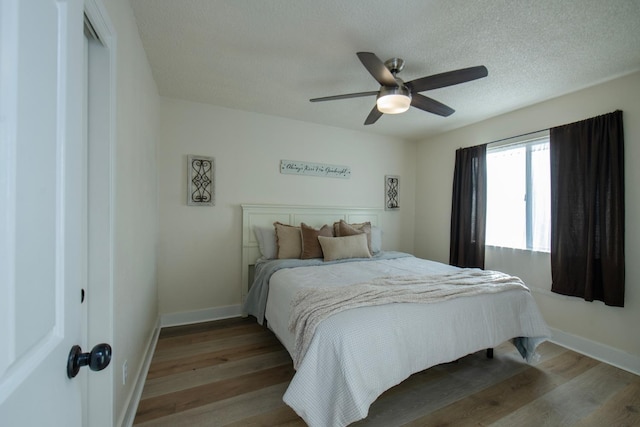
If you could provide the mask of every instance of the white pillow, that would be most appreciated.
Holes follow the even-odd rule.
[[[271,259],[275,259],[277,256],[277,244],[276,240],[275,227],[254,226],[254,233],[258,242],[259,248],[261,253],[264,258]]]
[[[332,237],[318,236],[319,241],[324,255],[324,261],[330,261],[351,258],[370,258],[371,256],[368,247],[367,236],[363,232],[362,234],[340,237]]]
[[[376,254],[382,250],[382,231],[379,227],[375,226],[371,226],[371,248],[372,254]]]

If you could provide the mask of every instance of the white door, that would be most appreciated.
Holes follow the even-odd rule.
[[[67,376],[67,359],[72,346],[81,343],[81,291],[86,280],[86,145],[82,139],[83,6],[81,0],[0,0],[0,329],[0,425],[13,426],[53,425],[74,427],[82,425],[80,382]]]

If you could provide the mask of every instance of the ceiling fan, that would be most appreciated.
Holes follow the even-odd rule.
[[[326,101],[377,95],[376,103],[363,124],[368,125],[375,123],[383,114],[397,114],[408,110],[412,106],[431,113],[446,117],[453,114],[455,110],[435,100],[420,94],[420,92],[454,85],[488,76],[488,72],[485,66],[477,66],[419,78],[406,83],[396,75],[404,68],[404,61],[399,58],[392,58],[383,63],[374,53],[366,52],[358,52],[357,55],[364,66],[381,86],[378,91],[362,92],[309,99],[313,102]]]

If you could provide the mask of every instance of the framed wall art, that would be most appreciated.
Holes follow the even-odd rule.
[[[215,187],[214,176],[214,158],[210,157],[194,155],[188,155],[188,157],[187,204],[191,206],[214,206],[214,191]]]
[[[393,175],[385,175],[385,210],[396,210],[400,208],[399,201],[399,176]]]

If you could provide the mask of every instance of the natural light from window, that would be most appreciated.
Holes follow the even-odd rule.
[[[550,251],[550,178],[549,145],[548,137],[541,139],[503,146],[487,148],[487,208],[486,245],[546,252]]]

